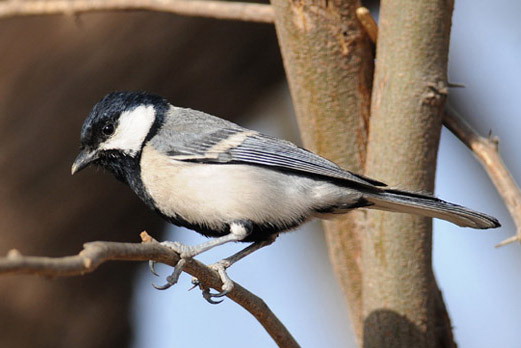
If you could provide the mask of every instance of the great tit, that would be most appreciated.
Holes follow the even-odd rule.
[[[174,106],[160,96],[142,92],[115,92],[107,95],[96,104],[82,126],[81,133],[81,151],[72,165],[72,175],[91,164],[105,168],[119,180],[127,184],[149,207],[171,223],[191,229],[205,236],[216,238],[197,246],[186,246],[176,242],[163,242],[180,254],[181,260],[163,288],[167,288],[176,282],[187,259],[216,246],[232,241],[253,242],[249,247],[214,265],[224,283],[222,292],[209,295],[208,299],[225,295],[234,286],[224,270],[234,262],[273,241],[279,233],[292,229],[313,218],[325,218],[363,207],[433,217],[449,221],[460,226],[482,229],[500,227],[498,220],[485,214],[423,194],[389,188],[381,182],[343,169],[331,161],[286,141],[265,135],[203,112]]]

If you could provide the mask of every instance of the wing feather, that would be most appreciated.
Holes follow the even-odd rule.
[[[265,135],[242,128],[227,128],[211,133],[202,134],[194,139],[192,136],[190,143],[176,144],[176,149],[171,149],[168,153],[173,159],[187,161],[207,163],[238,163],[251,164],[274,167],[285,170],[343,180],[367,186],[386,186],[383,183],[345,170],[334,163],[309,151],[299,147],[290,142]]]

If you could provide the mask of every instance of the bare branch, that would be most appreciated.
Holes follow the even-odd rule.
[[[179,261],[179,255],[156,241],[145,232],[141,232],[142,243],[123,243],[98,241],[84,244],[84,248],[78,255],[56,258],[46,257],[24,256],[15,250],[11,250],[6,257],[0,259],[0,274],[35,274],[49,276],[66,276],[81,275],[92,272],[104,262],[116,260],[125,261],[141,261],[152,260],[173,266]],[[263,300],[236,283],[234,283],[234,289],[226,295],[253,315],[273,339],[279,347],[300,347],[296,341]],[[184,271],[189,274],[198,278],[201,284],[221,291],[221,282],[217,273],[199,261],[192,259],[185,264]]]
[[[377,24],[370,12],[366,7],[359,7],[356,11],[356,15],[358,20],[359,20],[363,27],[366,32],[373,43],[376,43],[378,34],[378,29]]]
[[[127,11],[132,10],[158,11],[183,15],[204,17],[265,23],[273,23],[274,19],[273,11],[270,5],[223,1],[179,0],[79,0],[27,0],[9,0],[0,2],[0,18],[35,15],[70,14],[76,14],[90,12],[117,10]]]
[[[466,145],[474,154],[480,162],[489,176],[503,200],[516,226],[517,234],[509,238],[496,245],[497,248],[515,242],[521,242],[521,191],[506,167],[498,151],[498,138],[485,138],[480,135],[454,110],[447,105],[443,120],[444,125]],[[376,42],[378,28],[368,9],[364,7],[357,8],[357,17],[373,42]],[[450,87],[462,87],[462,85],[454,84]]]
[[[516,226],[517,231],[516,235],[496,245],[498,247],[517,241],[521,241],[521,192],[519,188],[504,163],[498,151],[498,138],[485,138],[480,135],[454,110],[448,106],[445,113],[444,122],[445,126],[454,134],[472,151],[484,168],[506,205]]]

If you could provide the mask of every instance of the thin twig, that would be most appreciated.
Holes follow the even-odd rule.
[[[274,19],[273,11],[270,5],[224,1],[200,0],[33,0],[9,0],[0,2],[0,18],[4,18],[18,16],[64,14],[76,14],[90,12],[117,10],[136,10],[157,11],[192,16],[265,23],[273,23]]]
[[[378,27],[376,22],[368,9],[364,7],[359,7],[356,11],[356,15],[358,19],[364,28],[370,39],[374,43],[376,43],[378,34]]]
[[[444,119],[444,125],[455,135],[472,151],[484,168],[495,186],[498,192],[503,199],[508,210],[516,226],[517,232],[515,236],[511,237],[496,245],[498,247],[517,241],[521,241],[521,191],[506,167],[498,151],[498,138],[494,137],[485,138],[481,136],[454,110],[449,106],[447,106]]]
[[[455,135],[472,151],[484,168],[503,200],[516,226],[517,234],[509,238],[496,245],[497,248],[517,241],[521,243],[521,191],[503,162],[498,150],[498,138],[485,138],[480,135],[454,110],[448,105],[445,110],[443,121],[444,125]],[[372,16],[366,8],[360,7],[356,12],[359,20],[373,42],[376,43],[378,28]]]
[[[179,261],[179,255],[170,249],[157,242],[144,231],[141,235],[143,243],[122,243],[97,241],[84,244],[84,248],[78,255],[56,258],[46,257],[24,256],[15,250],[10,251],[6,257],[0,259],[0,274],[35,274],[49,276],[73,276],[92,272],[103,263],[111,260],[138,261],[152,260],[173,266]],[[273,339],[279,347],[300,347],[286,328],[266,304],[263,300],[236,283],[234,283],[234,288],[226,296],[241,306],[253,315]],[[192,259],[185,264],[184,271],[198,279],[200,283],[220,291],[222,283],[217,273],[199,261]]]

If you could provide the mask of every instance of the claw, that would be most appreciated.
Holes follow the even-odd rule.
[[[166,278],[167,282],[166,284],[158,286],[159,285],[153,284],[152,284],[154,288],[158,289],[159,290],[165,290],[176,284],[183,269],[185,264],[186,264],[186,259],[181,258],[178,262],[174,268],[174,269],[171,275]]]
[[[174,285],[175,284],[171,284],[167,282],[163,285],[157,285],[153,283],[152,284],[153,287],[158,290],[166,290],[170,288],[170,287]]]
[[[209,292],[210,297],[214,298],[218,298],[226,296],[230,291],[231,290],[223,290],[223,291],[215,293],[210,292],[210,294]]]
[[[221,260],[221,261],[209,266],[216,271],[217,271],[223,284],[221,288],[222,288],[222,292],[213,293],[207,288],[203,289],[203,296],[209,303],[216,304],[220,303],[223,301],[214,301],[213,298],[218,298],[226,296],[234,287],[234,283],[226,273],[226,269],[229,265],[228,261]]]
[[[157,262],[152,260],[149,260],[149,269],[152,274],[159,277],[159,275],[155,270],[155,266]]]
[[[212,298],[218,298],[226,296],[233,288],[233,282],[231,286],[227,286],[226,284],[223,284],[222,289],[224,289],[220,292],[215,293],[209,292],[209,296]]]
[[[221,280],[223,283],[222,287],[222,291],[215,293],[209,293],[212,298],[218,298],[226,296],[233,288],[234,286],[233,282],[226,274],[226,279],[222,279],[224,278],[221,276]]]
[[[217,301],[215,301],[211,298],[216,296],[213,296],[208,288],[204,288],[206,289],[203,289],[202,294],[204,299],[211,304],[218,304],[222,302],[223,302],[223,300]]]

